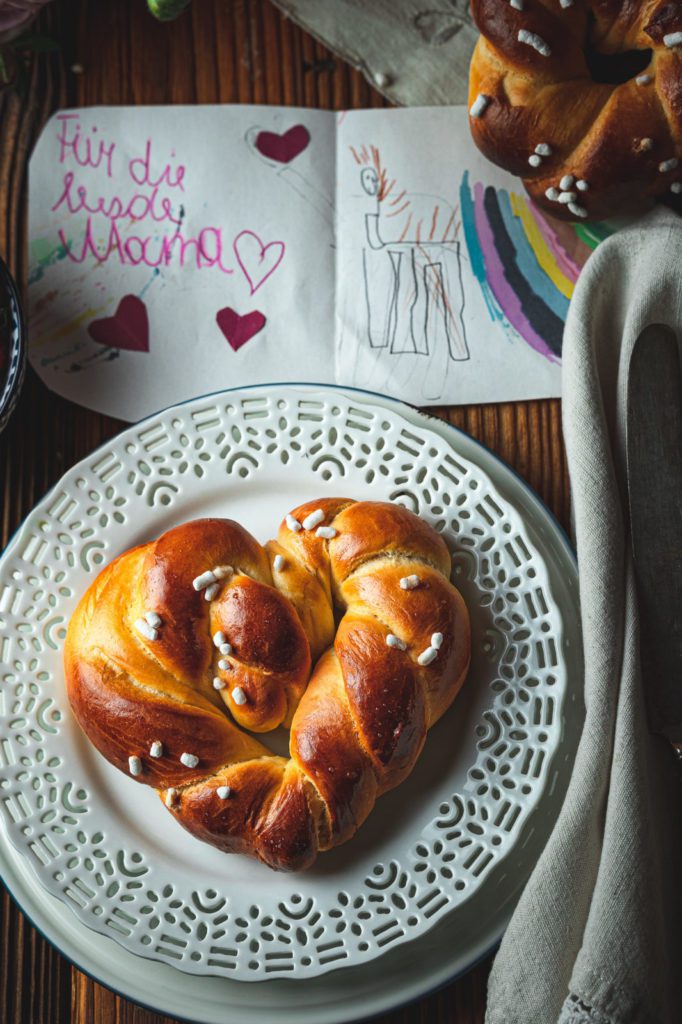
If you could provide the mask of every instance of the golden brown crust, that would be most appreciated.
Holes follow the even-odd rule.
[[[97,577],[72,616],[64,649],[68,695],[78,722],[99,751],[121,770],[158,789],[170,811],[189,832],[225,851],[249,853],[275,868],[297,870],[311,865],[318,852],[349,839],[372,809],[378,795],[400,782],[414,766],[429,727],[453,701],[468,669],[470,650],[469,617],[461,597],[449,581],[450,557],[443,540],[424,522],[398,505],[323,498],[292,511],[298,524],[321,508],[324,528],[293,529],[284,520],[277,539],[263,548],[239,525],[226,520],[199,520],[171,530],[156,541],[123,554]],[[276,756],[239,726],[261,732],[281,724],[291,725],[290,760]],[[418,660],[439,633],[437,655],[426,665]],[[216,568],[210,592],[198,576]],[[417,587],[405,590],[400,579],[417,574]],[[343,614],[335,637],[333,602]],[[160,619],[149,634],[144,615]]]
[[[330,847],[350,839],[371,809],[377,794],[377,778],[370,759],[356,738],[355,723],[346,699],[344,683],[334,651],[330,649],[320,660],[292,724],[290,749],[292,757],[315,786],[326,806],[330,833]]]
[[[381,776],[384,790],[390,788],[410,771],[418,756],[426,737],[427,727],[425,692],[408,653],[393,650],[384,643],[386,630],[362,616],[347,614],[341,622],[335,641],[335,649],[344,680],[351,714],[358,726],[362,747],[375,763],[375,773]]]
[[[166,668],[189,678],[204,674],[211,658],[210,638],[201,625],[205,621],[206,605],[203,594],[193,589],[192,582],[198,573],[198,558],[208,570],[217,565],[234,563],[233,567],[242,569],[255,579],[271,583],[269,565],[261,547],[243,527],[230,520],[200,519],[170,530],[148,547],[142,568],[143,606],[156,609],[170,628],[164,629],[161,642],[153,649]]]
[[[330,543],[329,552],[334,576],[341,582],[368,560],[383,555],[399,558],[402,562],[411,558],[434,565],[441,573],[448,574],[450,570],[450,556],[444,541],[426,522],[400,506],[381,502],[362,502],[347,506],[334,521],[339,533]]]
[[[221,694],[236,721],[245,728],[259,732],[268,731],[281,724],[288,725],[309,678],[311,664],[310,647],[301,622],[289,601],[275,588],[242,575],[234,575],[225,588],[220,598],[212,604],[210,620],[210,635],[222,630],[229,638],[234,653],[226,658],[231,668],[219,673],[227,684]],[[232,689],[240,686],[248,698],[246,704],[240,706],[233,701]]]
[[[472,0],[472,14],[481,34],[470,64],[469,110],[480,96],[488,97],[487,107],[469,120],[474,141],[491,161],[521,177],[535,203],[557,217],[570,220],[601,219],[612,215],[628,203],[643,197],[672,196],[671,186],[682,181],[682,44],[674,45],[669,39],[682,31],[682,4],[661,0],[578,0],[564,8],[555,0],[525,0],[522,11],[505,0]],[[623,83],[611,84],[594,81],[586,55],[586,38],[593,49],[604,55],[652,49],[651,64]],[[546,47],[547,53],[519,39],[519,32],[529,32]],[[584,190],[559,184],[567,175],[588,185]],[[558,201],[560,193],[576,193],[572,203]],[[551,148],[550,154],[536,154],[536,146],[543,144]],[[637,83],[642,73],[650,78]]]

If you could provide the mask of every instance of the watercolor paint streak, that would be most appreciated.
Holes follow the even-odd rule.
[[[605,224],[567,224],[546,219],[529,198],[478,183],[472,187],[469,172],[465,172],[460,187],[460,201],[463,229],[473,273],[480,286],[491,319],[516,332],[534,349],[553,362],[560,361],[563,330],[570,299],[582,265],[593,249],[612,232]]]
[[[32,264],[28,279],[29,286],[41,280],[49,267],[66,258],[71,241],[67,240],[67,248],[60,243],[55,246],[47,238],[36,239],[31,243],[30,252]]]
[[[463,230],[466,242],[472,271],[480,286],[487,307],[492,320],[503,321],[504,316],[493,295],[488,282],[484,255],[479,242],[475,218],[474,200],[469,185],[469,171],[464,174],[460,190],[460,207]]]
[[[491,287],[509,322],[530,346],[550,360],[554,359],[560,353],[563,323],[534,292],[518,266],[516,251],[502,220],[496,190],[477,184],[474,191],[477,229],[482,240]]]
[[[543,248],[544,240],[536,239],[533,246],[522,219],[515,214],[512,201],[514,197],[504,192],[496,194],[503,223],[515,252],[515,261],[519,271],[531,292],[547,306],[555,316],[564,322],[568,311],[568,302],[573,286],[557,272],[556,265],[544,267],[547,255]],[[564,286],[568,288],[568,294],[563,290]]]
[[[69,336],[76,328],[101,314],[107,307],[109,303],[99,307],[89,307],[72,319],[56,328],[32,339],[31,343],[34,349],[42,348],[46,345],[63,339]],[[41,359],[41,365],[49,365],[49,360]]]
[[[510,197],[511,206],[522,225],[535,258],[541,269],[554,285],[557,290],[568,300],[572,295],[574,285],[580,270],[579,266],[569,259],[561,247],[557,235],[532,203],[526,203],[513,193]]]
[[[600,224],[591,224],[589,225],[575,225],[576,233],[581,240],[593,250],[596,248],[599,243],[609,236],[612,232],[606,225]]]
[[[564,276],[569,282],[568,298],[572,296],[573,288],[579,276],[582,264],[578,262],[569,253],[565,247],[563,238],[559,234],[557,228],[544,217],[537,206],[532,202],[526,202],[518,196],[513,197],[520,209],[526,210],[525,216],[530,215],[534,222],[535,228],[549,250],[549,266],[555,263],[558,273]],[[576,237],[571,224],[562,223],[561,231],[566,233],[573,243]]]

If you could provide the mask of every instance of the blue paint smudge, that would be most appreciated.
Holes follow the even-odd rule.
[[[480,285],[486,305],[492,320],[504,322],[504,315],[491,290],[487,278],[484,256],[480,246],[476,228],[474,203],[469,182],[469,172],[465,170],[460,187],[460,206],[463,228],[472,270]]]
[[[138,298],[142,299],[146,292],[151,286],[154,282],[156,278],[160,275],[160,271],[158,267],[153,270],[153,271],[149,279],[143,287],[137,294]]]
[[[568,299],[559,292],[553,282],[547,276],[539,265],[519,218],[513,212],[509,195],[504,191],[498,191],[497,196],[499,208],[510,239],[516,252],[516,265],[533,293],[547,305],[558,318],[565,322],[569,304]]]

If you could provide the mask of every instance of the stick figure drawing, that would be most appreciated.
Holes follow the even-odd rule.
[[[309,177],[290,165],[310,144],[310,134],[304,125],[298,123],[282,133],[264,129],[258,126],[252,126],[246,131],[245,142],[250,152],[273,170],[274,174],[315,210],[329,225],[333,225],[334,218],[333,201],[321,191]]]
[[[371,347],[386,349],[396,355],[408,353],[427,356],[423,385],[424,397],[439,397],[452,362],[469,360],[470,356],[463,317],[465,298],[462,280],[458,209],[439,196],[409,192],[388,175],[377,146],[349,147],[360,172],[360,181],[364,194],[372,201],[364,217],[362,261],[367,315],[367,337]]]

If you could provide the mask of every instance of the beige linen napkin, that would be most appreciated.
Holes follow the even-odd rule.
[[[682,919],[679,773],[667,741],[648,732],[643,693],[655,684],[639,661],[638,616],[628,519],[625,436],[628,366],[634,343],[649,324],[668,324],[682,345],[682,220],[660,209],[601,244],[585,266],[572,299],[564,335],[563,376],[563,423],[572,491],[579,568],[581,612],[584,642],[586,719],[569,788],[557,824],[519,902],[494,963],[489,983],[487,1024],[633,1024],[671,1024],[682,1019]]]
[[[419,0],[273,0],[284,13],[365,74],[374,87],[395,103],[411,106],[467,103],[469,62],[478,34],[470,10],[470,0],[441,0],[434,2]]]

